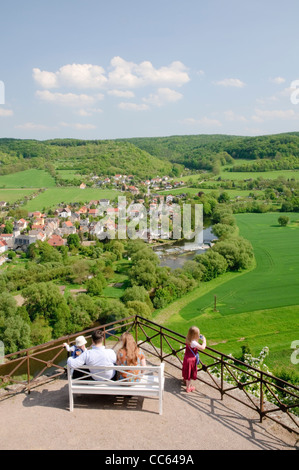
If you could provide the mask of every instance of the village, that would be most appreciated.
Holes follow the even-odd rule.
[[[72,234],[78,234],[82,242],[89,240],[109,238],[115,238],[119,213],[117,202],[113,202],[108,199],[90,200],[83,205],[72,203],[60,205],[54,210],[28,212],[28,216],[17,219],[4,214],[8,212],[2,212],[2,223],[0,227],[0,265],[9,260],[8,252],[25,253],[29,245],[38,241],[46,242],[53,247],[59,247],[67,244],[67,237]],[[166,176],[140,182],[139,186],[127,184],[134,177],[118,174],[111,178],[96,179],[96,186],[100,187],[111,183],[125,194],[132,196],[128,199],[133,205],[131,211],[126,219],[128,223],[135,219],[140,221],[155,213],[155,218],[163,213],[163,207],[167,206],[168,215],[172,218],[173,214],[171,209],[172,201],[185,197],[185,194],[177,195],[161,195],[150,191],[169,190],[185,185],[184,181],[169,181],[170,178]],[[139,231],[139,237],[148,242],[160,239],[166,239],[169,233],[163,233],[160,223],[150,235],[148,228],[144,228]],[[9,205],[4,201],[0,201],[0,210],[9,210]],[[86,187],[85,183],[81,183],[79,188],[83,191]],[[146,208],[146,213],[139,208]]]

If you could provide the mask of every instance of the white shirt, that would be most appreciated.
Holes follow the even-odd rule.
[[[72,368],[79,368],[84,365],[89,366],[90,371],[92,372],[92,366],[113,366],[116,362],[116,355],[113,349],[106,349],[104,345],[99,347],[92,345],[91,349],[87,349],[80,355],[76,358],[68,357],[67,364]],[[91,376],[95,380],[108,379],[112,379],[115,373],[116,372],[112,369]]]
[[[192,348],[201,349],[201,347],[197,341],[193,340],[192,339],[190,346]]]

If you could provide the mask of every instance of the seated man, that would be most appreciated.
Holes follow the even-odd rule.
[[[83,353],[76,358],[68,357],[67,363],[71,368],[76,369],[82,366],[89,366],[90,372],[92,373],[92,366],[113,366],[116,362],[116,356],[115,352],[111,349],[106,349],[103,344],[104,334],[102,330],[95,330],[92,334],[92,345],[91,349],[85,349]],[[92,376],[86,379],[93,380],[101,380],[105,379],[116,380],[116,375],[115,370],[111,369],[112,370],[104,370],[95,374],[90,375]],[[81,376],[86,375],[82,373]],[[75,375],[78,377],[78,374]]]

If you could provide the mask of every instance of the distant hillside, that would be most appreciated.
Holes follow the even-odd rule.
[[[97,175],[132,174],[143,179],[147,179],[160,175],[166,175],[178,176],[184,167],[194,170],[213,170],[217,175],[220,165],[233,164],[234,171],[265,171],[271,169],[299,169],[299,132],[289,133],[254,137],[249,137],[222,135],[189,135],[162,137],[103,140],[58,139],[43,141],[15,139],[0,139],[0,175],[10,174],[19,171],[35,168],[47,170],[53,177],[57,176],[57,170],[75,170],[78,175],[92,174]],[[254,164],[250,168],[244,160]],[[237,160],[242,160],[239,165]]]
[[[212,169],[215,161],[220,160],[221,164],[227,162],[232,163],[232,159],[245,159],[249,160],[264,159],[278,160],[279,159],[299,159],[299,132],[253,137],[232,136],[224,135],[192,135],[149,138],[136,138],[128,139],[128,141],[152,155],[169,161],[173,163],[181,164],[190,169]]]
[[[142,178],[148,178],[171,173],[173,165],[170,161],[157,158],[129,142],[104,140],[90,141],[70,139],[61,139],[45,141],[10,139],[0,139],[0,174],[7,174],[32,168],[48,169],[53,174],[58,170],[64,169],[75,170],[80,174],[114,175],[118,173],[123,174],[133,174]]]

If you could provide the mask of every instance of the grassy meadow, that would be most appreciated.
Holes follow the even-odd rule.
[[[186,334],[188,328],[196,323],[208,339],[208,345],[225,353],[231,353],[236,356],[240,355],[242,345],[247,344],[253,353],[258,353],[265,345],[271,349],[267,364],[272,367],[280,366],[293,369],[297,367],[290,362],[291,351],[290,346],[292,341],[299,339],[299,223],[297,214],[288,214],[292,223],[286,227],[280,227],[277,222],[278,213],[267,213],[265,214],[240,214],[236,216],[241,236],[251,241],[255,254],[255,265],[249,271],[238,273],[228,273],[208,283],[204,283],[193,292],[158,313],[156,321],[173,330]],[[216,311],[214,311],[214,298],[216,294]]]
[[[36,197],[36,198],[29,201],[26,206],[26,210],[30,211],[41,210],[45,208],[52,208],[62,203],[66,204],[80,202],[84,203],[93,200],[98,200],[103,198],[112,200],[122,193],[114,190],[110,190],[91,188],[80,189],[79,187],[56,187],[54,188],[50,188]]]
[[[27,170],[5,175],[0,175],[0,188],[51,188],[55,187],[55,181],[48,172],[43,170],[31,169]]]
[[[0,189],[0,201],[5,201],[10,204],[20,200],[22,200],[26,197],[30,197],[35,191],[31,189],[22,189],[17,188],[13,189]]]

